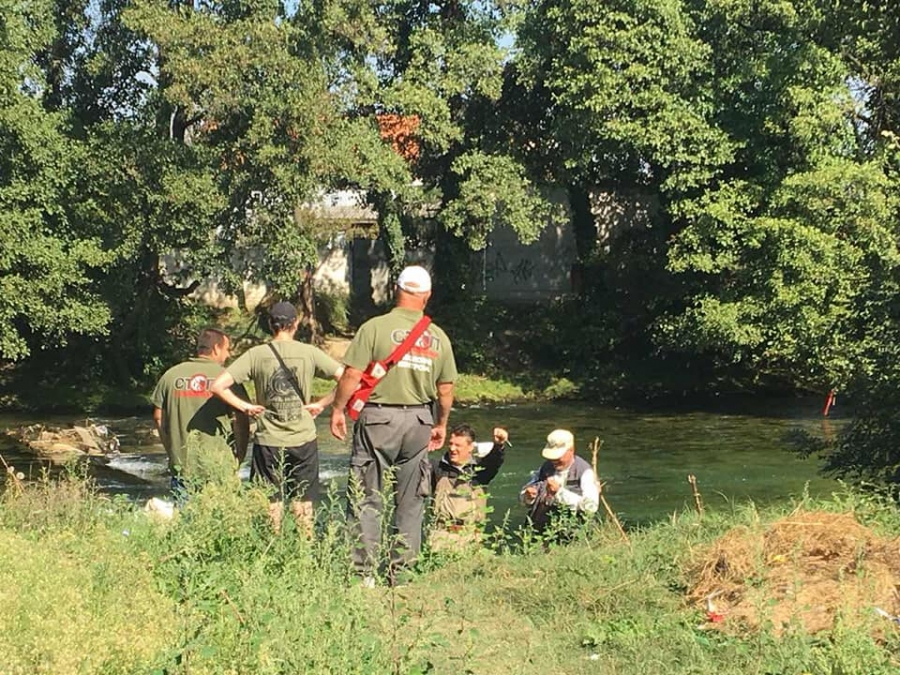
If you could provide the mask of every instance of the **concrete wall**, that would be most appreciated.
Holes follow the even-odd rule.
[[[493,231],[484,250],[473,253],[478,271],[471,283],[489,298],[523,302],[550,299],[573,291],[572,271],[576,261],[576,242],[571,223],[548,225],[534,244],[522,245],[513,229],[501,227]],[[320,248],[320,264],[315,275],[316,289],[354,295],[356,303],[364,309],[390,300],[391,290],[387,256],[381,243],[376,240],[358,237],[351,240],[339,235]],[[607,249],[617,233],[631,227],[650,227],[659,205],[641,195],[604,192],[592,194],[592,211],[595,216],[597,242]],[[370,225],[376,215],[361,202],[360,195],[351,190],[326,194],[313,205],[302,206],[316,217]],[[214,278],[203,282],[194,295],[215,306],[237,306],[237,299],[222,292]],[[265,296],[265,285],[244,283],[244,291],[248,308],[253,309]],[[409,251],[410,257],[430,269],[433,251]],[[178,271],[178,256],[172,256],[165,262],[167,270]],[[564,195],[556,198],[564,202]]]
[[[571,272],[576,259],[576,248],[574,234],[570,223],[559,226],[548,225],[542,232],[537,242],[527,245],[520,243],[516,234],[512,229],[503,227],[495,229],[491,234],[485,249],[475,254],[480,264],[480,277],[473,281],[487,297],[501,300],[520,301],[545,300],[572,292]]]
[[[601,248],[608,251],[616,236],[626,230],[633,228],[650,228],[660,212],[658,200],[647,195],[632,191],[619,191],[617,192],[596,192],[591,195],[591,209],[595,221],[597,242]]]
[[[559,227],[547,227],[537,242],[527,246],[520,243],[512,229],[501,228],[492,232],[485,250],[474,253],[477,271],[471,283],[489,298],[513,301],[543,300],[571,292],[571,270],[575,260],[575,243],[571,226],[567,224]],[[390,272],[384,247],[378,240],[358,238],[348,242],[341,237],[320,248],[320,264],[315,274],[316,289],[330,292],[353,293],[362,307],[386,303],[391,297]],[[202,281],[194,296],[215,307],[237,307],[237,298],[222,291],[217,281],[213,278]],[[266,295],[266,285],[245,282],[243,288],[248,308],[253,310]],[[410,257],[428,268],[432,265],[433,251],[410,251]]]
[[[319,265],[314,275],[315,289],[330,292],[349,292],[351,276],[350,265],[350,258],[347,253],[348,244],[341,235],[319,248]],[[222,308],[238,306],[238,298],[225,292],[216,278],[209,278],[202,280],[192,296],[211,306]],[[267,289],[265,284],[244,281],[242,286],[247,308],[252,311],[266,297]],[[165,271],[172,274],[179,270],[178,255],[169,255],[162,258]]]

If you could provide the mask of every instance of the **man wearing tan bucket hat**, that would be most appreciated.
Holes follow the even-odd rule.
[[[535,530],[542,533],[556,513],[567,512],[588,515],[595,513],[599,505],[599,492],[594,472],[588,462],[575,454],[574,436],[569,430],[557,429],[549,434],[541,455],[546,461],[533,474],[520,493],[520,501],[529,508],[529,517]]]

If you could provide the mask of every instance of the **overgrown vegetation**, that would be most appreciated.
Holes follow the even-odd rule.
[[[79,382],[97,406],[121,389],[145,390],[165,367],[185,356],[186,338],[211,314],[188,298],[201,279],[214,278],[246,308],[242,282],[259,282],[302,307],[305,334],[319,340],[323,325],[343,334],[349,312],[343,297],[313,297],[318,251],[357,235],[348,218],[323,219],[317,206],[330,191],[352,189],[377,212],[377,230],[393,272],[416,252],[434,251],[436,317],[457,341],[464,372],[513,384],[525,395],[655,396],[721,390],[874,392],[866,436],[884,447],[898,447],[893,427],[878,420],[895,383],[881,377],[895,358],[900,282],[898,171],[900,167],[900,4],[806,0],[550,0],[534,3],[471,0],[424,3],[328,0],[323,3],[2,0],[0,43],[0,361],[21,367],[20,382],[45,383],[46,401],[68,384]],[[485,247],[496,228],[510,228],[524,244],[558,223],[570,223],[575,240],[574,293],[548,306],[507,309],[483,303],[470,254]]]
[[[159,521],[128,502],[98,495],[80,477],[70,476],[60,481],[8,487],[0,499],[0,568],[4,573],[0,637],[5,673],[282,673],[286,672],[383,673],[505,673],[540,668],[568,674],[596,672],[736,673],[885,674],[896,671],[900,647],[895,625],[861,607],[862,620],[839,619],[828,630],[811,635],[798,628],[782,631],[764,620],[753,628],[727,617],[722,624],[709,624],[704,605],[688,601],[692,570],[711,543],[737,526],[758,534],[786,510],[757,511],[750,503],[699,517],[688,510],[663,523],[631,533],[628,545],[614,528],[597,524],[567,545],[545,545],[515,532],[496,536],[476,555],[425,559],[405,586],[363,589],[351,575],[340,502],[334,499],[320,507],[316,541],[310,544],[289,527],[280,537],[270,532],[264,493],[219,481],[193,496],[175,521]],[[824,504],[798,503],[795,508],[818,508],[853,516],[883,537],[900,535],[900,520],[892,503],[847,492]],[[759,583],[755,566],[746,583]]]

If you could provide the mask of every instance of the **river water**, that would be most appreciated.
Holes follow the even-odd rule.
[[[695,475],[705,502],[710,508],[726,508],[749,499],[765,504],[786,501],[807,491],[814,496],[825,496],[838,487],[834,481],[819,476],[815,459],[800,459],[790,451],[790,436],[800,430],[821,435],[833,434],[842,420],[821,417],[821,402],[807,399],[760,400],[752,398],[693,409],[688,407],[640,411],[575,403],[526,404],[490,407],[471,406],[454,409],[450,424],[469,423],[476,431],[479,440],[489,440],[493,425],[507,426],[512,444],[503,468],[491,487],[492,519],[498,523],[509,509],[514,523],[522,521],[522,511],[517,505],[518,490],[541,461],[540,450],[547,434],[555,428],[569,428],[575,435],[578,452],[590,462],[589,444],[597,436],[604,442],[599,453],[598,471],[605,484],[604,493],[612,508],[630,525],[652,522],[693,506],[687,474]],[[105,462],[91,460],[90,469],[102,490],[142,500],[166,493],[165,455],[157,440],[143,432],[150,428],[149,413],[146,418],[100,418],[121,438],[121,453]],[[349,445],[330,436],[325,415],[320,420],[321,480],[325,486],[333,482],[339,490],[346,482]],[[44,467],[57,470],[3,440],[0,451],[7,462],[34,479]],[[0,428],[36,423],[70,425],[76,418],[31,418],[0,415]]]

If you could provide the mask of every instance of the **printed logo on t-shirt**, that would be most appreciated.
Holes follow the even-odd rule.
[[[176,397],[199,397],[208,398],[212,396],[210,389],[212,379],[202,374],[196,374],[188,377],[181,377],[175,378],[174,387]]]
[[[433,335],[427,329],[417,340],[415,344],[396,366],[423,372],[432,372],[434,361],[438,358],[440,349],[440,338]],[[411,330],[396,329],[391,334],[392,342],[399,345],[406,339]]]
[[[275,412],[280,420],[285,421],[300,419],[303,413],[303,403],[298,396],[290,377],[283,368],[279,368],[271,374],[266,383],[266,396],[267,406]]]

